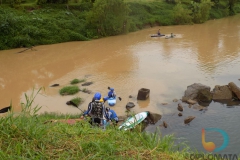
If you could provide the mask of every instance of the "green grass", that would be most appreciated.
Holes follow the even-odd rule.
[[[40,107],[38,105],[33,106],[34,99],[41,89],[39,89],[35,95],[34,90],[30,96],[25,94],[25,98],[26,102],[22,103],[22,111],[18,113],[9,112],[6,116],[0,118],[0,159],[17,159],[59,159],[63,160],[68,159],[89,159],[120,160],[124,159],[133,160],[185,160],[189,159],[191,153],[199,154],[197,151],[193,152],[189,152],[189,147],[183,143],[175,145],[175,139],[173,135],[162,136],[159,130],[154,133],[141,132],[141,125],[132,130],[125,131],[121,131],[116,127],[109,125],[105,131],[97,127],[93,127],[86,121],[81,121],[71,125],[63,123],[44,123],[47,121],[54,119],[60,119],[79,118],[79,115],[69,115],[49,113],[38,114]],[[180,151],[179,148],[185,148]]]
[[[78,106],[84,101],[79,97],[76,97],[70,100],[71,101]]]
[[[59,90],[59,93],[62,95],[72,95],[78,92],[79,92],[79,90],[78,86],[65,86],[67,87],[63,87],[63,88]]]
[[[177,159],[181,160],[185,159],[188,154],[187,150],[180,151],[176,150],[176,146],[174,144],[174,137],[170,135],[162,137],[158,132],[151,134],[145,132],[141,133],[137,129],[130,131],[121,131],[117,128],[113,126],[109,126],[105,131],[99,128],[92,128],[87,121],[82,121],[72,125],[61,123],[44,123],[46,120],[55,119],[80,117],[75,115],[69,115],[47,114],[47,113],[39,115],[37,113],[41,107],[37,106],[32,106],[34,99],[40,90],[38,92],[29,96],[25,95],[26,102],[22,104],[22,112],[15,114],[12,111],[5,116],[0,118],[0,158],[3,159],[77,159],[134,159]]]
[[[82,80],[76,79],[74,79],[69,83],[74,84],[81,83],[87,81],[84,79],[80,79]]]

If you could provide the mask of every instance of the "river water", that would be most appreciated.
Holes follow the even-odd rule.
[[[162,119],[154,125],[148,126],[146,130],[150,132],[155,132],[156,128],[160,128],[162,135],[173,134],[177,137],[183,137],[193,149],[205,152],[201,143],[201,128],[218,128],[226,131],[229,136],[229,143],[227,147],[219,153],[225,153],[240,154],[240,115],[240,107],[237,105],[229,108],[224,104],[212,102],[204,112],[189,108],[183,103],[184,110],[182,118],[177,116],[177,103],[182,101],[172,102],[173,99],[181,99],[188,86],[194,83],[200,83],[209,86],[213,89],[215,85],[226,85],[230,82],[233,82],[240,87],[239,75],[240,63],[240,15],[236,16],[217,20],[212,20],[203,24],[155,27],[146,29],[132,33],[89,41],[83,42],[73,42],[50,45],[37,46],[32,49],[20,53],[24,48],[0,51],[0,94],[1,108],[8,106],[12,102],[15,112],[20,111],[20,102],[25,102],[24,94],[30,95],[35,87],[35,91],[41,87],[45,88],[35,98],[34,105],[43,106],[38,113],[49,112],[68,113],[72,114],[81,113],[81,111],[73,107],[67,106],[65,102],[72,98],[78,96],[84,99],[84,102],[79,106],[82,110],[87,109],[88,102],[92,99],[94,92],[98,91],[105,95],[108,93],[107,86],[114,87],[118,96],[122,97],[122,101],[118,101],[114,109],[118,115],[125,115],[125,107],[128,101],[133,101],[136,105],[132,110],[134,112],[149,111],[162,114]],[[91,85],[85,87],[78,83],[79,89],[87,88],[93,92],[90,94],[80,92],[72,96],[62,96],[57,92],[64,86],[70,85],[70,81],[76,78],[81,79],[85,78],[89,82],[95,82]],[[213,141],[217,147],[221,146],[223,139],[220,133],[206,132],[206,141]],[[137,101],[136,97],[140,88],[146,88],[150,89],[150,98],[145,101]],[[162,34],[169,35],[172,31],[176,36],[170,40],[163,37],[150,37],[150,35],[155,34],[160,27]],[[197,117],[188,125],[184,125],[183,121],[188,115]],[[168,128],[163,128],[159,126],[165,120],[168,124]],[[48,87],[56,83],[61,85],[58,87]],[[163,106],[162,103],[169,103]],[[129,98],[130,94],[134,98]]]

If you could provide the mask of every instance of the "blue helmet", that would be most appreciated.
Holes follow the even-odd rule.
[[[101,98],[101,94],[98,92],[96,92],[94,96],[95,101],[96,100],[100,100]]]
[[[114,88],[110,88],[111,91],[114,91]]]

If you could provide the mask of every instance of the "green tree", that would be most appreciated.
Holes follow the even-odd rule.
[[[175,23],[178,24],[188,24],[192,23],[191,10],[187,9],[185,9],[181,3],[178,3],[173,9]]]
[[[128,21],[128,17],[130,10],[128,5],[122,0],[96,0],[94,4],[93,3],[93,8],[89,13],[87,19],[89,26],[92,30],[92,32],[97,32],[99,36],[110,36],[120,34],[128,31],[129,26]]]
[[[194,23],[202,23],[208,20],[210,11],[211,10],[211,6],[213,6],[213,2],[212,2],[209,0],[201,0],[201,2],[200,3],[194,2],[191,3],[191,7],[193,20]]]
[[[229,7],[229,15],[235,15],[235,13],[234,6],[237,1],[238,0],[229,0],[228,6],[229,4],[228,9]]]

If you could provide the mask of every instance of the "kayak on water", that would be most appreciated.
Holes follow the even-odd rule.
[[[151,35],[151,37],[161,37],[166,35],[163,34],[159,35],[155,34],[156,35]]]
[[[119,126],[120,131],[122,129],[126,130],[134,128],[134,127],[140,123],[148,116],[149,112],[145,112],[147,111],[139,113],[134,116],[127,119],[124,123]]]
[[[110,97],[112,98],[105,97],[105,100],[106,98],[109,106],[114,106],[116,103],[116,97]]]

